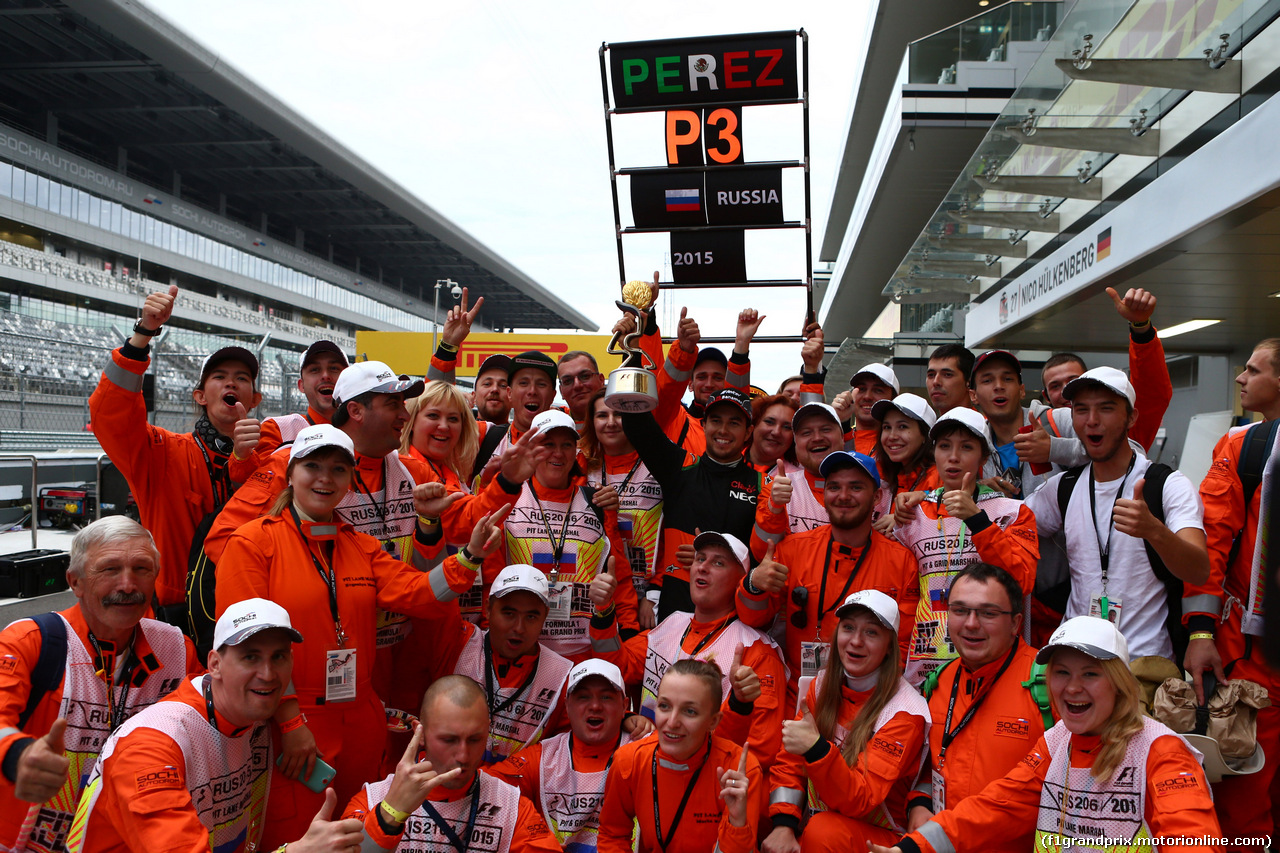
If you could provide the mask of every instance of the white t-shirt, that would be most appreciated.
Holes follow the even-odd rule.
[[[1172,657],[1173,648],[1165,627],[1168,612],[1165,588],[1152,569],[1142,540],[1116,531],[1110,518],[1117,498],[1133,498],[1134,484],[1141,479],[1152,462],[1138,453],[1133,469],[1126,477],[1095,485],[1096,518],[1090,519],[1089,470],[1084,470],[1075,484],[1068,506],[1065,533],[1072,585],[1065,618],[1089,614],[1092,598],[1105,594],[1119,612],[1117,627],[1126,638],[1131,657],[1154,655]],[[1163,499],[1166,526],[1174,532],[1189,528],[1203,530],[1203,510],[1197,489],[1183,474],[1174,470],[1165,481]],[[1026,504],[1035,514],[1039,535],[1049,537],[1064,529],[1057,496],[1060,473],[1027,499]],[[1101,550],[1109,542],[1109,559],[1105,591],[1101,568]]]

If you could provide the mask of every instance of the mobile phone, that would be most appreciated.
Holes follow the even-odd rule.
[[[321,758],[317,757],[313,771],[308,778],[304,779],[300,775],[297,780],[314,792],[323,793],[332,781],[336,775],[335,769]],[[276,761],[277,768],[282,767],[283,756],[279,756]]]

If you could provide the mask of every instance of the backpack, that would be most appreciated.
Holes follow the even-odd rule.
[[[59,614],[55,612],[48,612],[31,617],[38,627],[41,635],[41,647],[36,664],[30,674],[31,688],[25,708],[19,715],[15,727],[19,730],[23,730],[44,696],[58,687],[63,678],[66,666],[67,644],[66,626]]]
[[[1149,542],[1144,541],[1144,547],[1148,560],[1155,575],[1165,588],[1167,603],[1166,629],[1173,645],[1175,662],[1181,662],[1186,650],[1189,634],[1182,620],[1183,582],[1172,573]],[[1166,522],[1163,502],[1163,490],[1166,480],[1173,471],[1171,467],[1162,463],[1152,463],[1144,474],[1143,497],[1154,517],[1162,523]],[[1060,478],[1057,490],[1057,501],[1061,517],[1065,520],[1067,508],[1075,485],[1088,466],[1087,464],[1068,469]],[[1069,578],[1067,582],[1068,594],[1070,582]]]
[[[1028,680],[1020,682],[1021,686],[1027,689],[1040,712],[1043,726],[1046,731],[1055,725],[1052,713],[1049,693],[1045,677],[1047,666],[1033,661],[1029,671]],[[928,701],[936,689],[942,672],[959,659],[955,658],[930,673],[920,687],[922,694]]]
[[[470,477],[469,482],[475,483],[489,460],[502,440],[509,430],[509,425],[495,425],[491,424],[479,446]]]
[[[1272,449],[1280,420],[1274,420],[1269,422],[1261,422],[1248,428],[1237,465],[1237,473],[1243,486],[1244,504],[1246,516],[1253,496],[1261,484],[1263,471]],[[1229,567],[1233,564],[1239,552],[1243,532],[1243,528],[1234,536],[1225,565]]]

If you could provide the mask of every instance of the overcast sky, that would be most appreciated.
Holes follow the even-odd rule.
[[[598,58],[600,43],[803,28],[809,33],[813,239],[815,248],[821,240],[863,46],[865,4],[858,2],[700,2],[637,4],[586,2],[337,2],[333,0],[218,0],[145,0],[156,10],[605,329],[615,321],[618,273]],[[697,291],[665,294],[664,329],[671,329],[680,304],[687,304],[706,334],[731,335],[738,308],[754,304],[768,315],[760,335],[795,334],[804,319],[803,289],[781,291]],[[743,130],[746,159],[802,159],[798,107],[747,108]],[[802,278],[804,237],[797,231],[748,233],[748,269],[750,277]],[[618,165],[659,165],[664,152],[660,115],[618,117],[613,124]],[[770,391],[799,365],[798,344],[753,349],[753,381]],[[628,278],[645,277],[660,268],[668,280],[666,235],[625,238]],[[804,218],[798,170],[783,183],[787,219]],[[624,195],[623,224],[630,224]]]

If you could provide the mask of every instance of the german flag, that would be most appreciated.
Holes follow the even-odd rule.
[[[1107,228],[1097,235],[1096,259],[1100,261],[1108,257],[1110,253],[1111,237],[1111,228]]]

